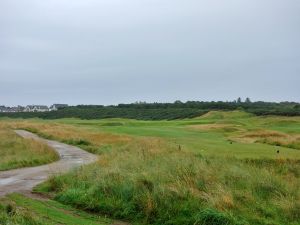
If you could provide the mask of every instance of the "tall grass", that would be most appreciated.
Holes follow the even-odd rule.
[[[4,123],[6,127],[8,127],[15,129],[22,129],[38,134],[38,135],[47,139],[54,139],[64,143],[78,146],[92,153],[97,154],[101,154],[111,147],[111,145],[120,145],[128,142],[132,139],[130,137],[123,135],[118,135],[99,132],[96,132],[92,130],[79,128],[73,126],[60,124],[56,123],[36,122],[26,121],[21,121],[13,122],[15,121],[11,121]]]
[[[2,127],[0,127],[0,171],[5,170],[23,167],[35,166],[52,162],[59,158],[58,154],[51,148],[44,144],[31,139],[24,139],[15,134],[13,130]]]
[[[65,175],[51,178],[48,182],[39,187],[38,191],[55,192],[55,199],[63,203],[97,213],[104,213],[120,219],[135,221],[146,224],[201,225],[274,224],[299,224],[300,212],[299,174],[300,166],[298,161],[272,160],[267,163],[251,160],[242,161],[232,158],[209,158],[179,150],[177,146],[169,144],[158,138],[140,138],[128,144],[113,148],[110,152],[103,154],[97,163],[84,167]]]
[[[286,147],[300,150],[300,136],[299,134],[291,133],[289,134],[276,131],[262,130],[255,130],[257,131],[243,132],[245,133],[236,139],[238,140],[252,142],[262,143],[272,145]]]

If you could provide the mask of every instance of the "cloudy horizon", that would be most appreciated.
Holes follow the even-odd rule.
[[[166,102],[195,100],[204,101],[231,101],[239,97],[249,97],[254,101],[291,101],[300,102],[300,2],[295,0],[250,0],[230,0],[225,2],[220,0],[201,1],[197,0],[182,1],[178,0],[112,0],[108,1],[100,0],[26,0],[1,0],[0,5],[0,105],[16,105],[64,103],[73,105],[82,104],[97,104],[106,105],[139,101],[156,102]]]

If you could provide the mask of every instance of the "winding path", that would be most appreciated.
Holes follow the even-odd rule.
[[[44,142],[51,147],[57,151],[60,157],[59,161],[49,164],[35,167],[23,168],[0,172],[0,196],[3,196],[9,193],[15,192],[24,193],[30,193],[33,187],[46,180],[49,176],[57,174],[63,173],[73,168],[96,161],[97,160],[97,156],[87,152],[77,147],[72,146],[55,141],[48,140],[41,138],[34,134],[27,131],[21,130],[17,130],[16,133],[24,138],[29,138]]]

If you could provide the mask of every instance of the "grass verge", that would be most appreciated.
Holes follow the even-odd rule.
[[[6,170],[24,167],[35,166],[49,163],[55,161],[59,158],[58,154],[51,148],[44,144],[31,139],[24,139],[18,136],[13,130],[6,128],[0,128],[0,170]]]
[[[86,213],[61,204],[57,202],[49,200],[43,200],[43,201],[31,199],[18,194],[12,194],[4,198],[0,199],[0,224],[7,225],[55,225],[59,224],[82,225],[107,225],[112,223],[112,220],[100,216],[92,215]]]

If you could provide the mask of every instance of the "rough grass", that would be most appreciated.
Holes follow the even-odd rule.
[[[292,133],[289,134],[276,131],[264,130],[255,130],[257,131],[246,132],[242,135],[236,138],[232,138],[235,140],[248,143],[262,143],[277,146],[281,146],[300,150],[300,134],[296,134]]]
[[[237,110],[235,111],[211,111],[197,118],[204,119],[212,119],[216,120],[227,119],[237,119],[253,117],[255,116],[251,114],[243,111],[239,111]]]
[[[52,162],[59,158],[58,154],[51,148],[44,144],[31,139],[24,139],[20,137],[12,130],[0,126],[0,170],[6,170],[23,167],[35,166]]]
[[[140,138],[129,144],[114,148],[109,152],[103,155],[97,163],[84,167],[65,175],[51,178],[48,182],[40,186],[38,190],[44,192],[54,192],[56,200],[91,212],[108,214],[115,218],[136,221],[146,224],[155,224],[159,225],[166,224],[180,225],[184,224],[199,225],[274,224],[274,225],[299,224],[300,213],[299,208],[300,197],[299,188],[299,176],[300,166],[298,161],[288,160],[271,160],[264,164],[264,160],[249,160],[243,161],[232,158],[212,158],[194,154],[180,150],[175,145],[169,144],[158,138]]]
[[[9,127],[16,129],[23,129],[37,134],[42,137],[49,139],[54,139],[64,143],[78,146],[92,153],[97,154],[101,154],[109,148],[113,144],[123,144],[129,142],[130,137],[123,135],[118,135],[101,132],[96,132],[88,130],[79,129],[73,126],[68,125],[64,125],[56,123],[37,122],[25,121],[19,121],[17,122],[13,121],[4,123]]]
[[[192,129],[202,131],[210,131],[227,132],[232,132],[243,131],[243,130],[240,125],[225,124],[221,124],[215,123],[217,124],[206,124],[190,125],[189,127]]]

